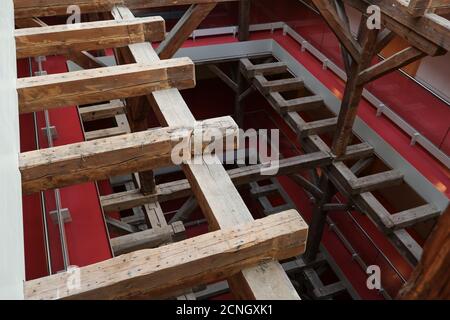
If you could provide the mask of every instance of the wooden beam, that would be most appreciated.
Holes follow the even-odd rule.
[[[172,58],[185,41],[215,7],[217,3],[213,2],[214,3],[200,4],[192,4],[191,6],[176,25],[175,25],[162,43],[159,46],[157,50],[160,59],[165,59]]]
[[[206,120],[195,126],[177,127],[157,129],[114,137],[78,143],[45,149],[27,152],[20,154],[20,169],[22,176],[23,193],[28,193],[90,181],[98,180],[129,173],[148,170],[159,167],[169,166],[173,164],[171,154],[174,147],[191,149],[191,138],[200,139],[205,146],[211,141],[211,135],[215,135],[219,138],[236,137],[237,133],[237,126],[230,116],[214,119]],[[198,130],[194,137],[194,130]]]
[[[425,53],[413,47],[408,47],[396,53],[388,58],[383,60],[376,64],[367,68],[359,73],[358,78],[358,84],[365,84],[369,82],[373,81],[391,72],[408,65],[413,62],[426,56]]]
[[[238,85],[221,69],[216,65],[208,65],[208,69],[212,72],[218,77],[231,89],[235,92],[239,91],[238,90]]]
[[[394,229],[396,230],[410,227],[418,223],[438,217],[439,217],[441,211],[437,209],[433,204],[427,204],[422,206],[406,210],[392,215],[392,219],[394,223]]]
[[[270,94],[272,92],[285,92],[303,89],[304,87],[304,83],[302,79],[298,78],[292,78],[275,80],[269,81],[262,75],[256,75],[253,81],[257,89],[264,95]]]
[[[83,69],[90,69],[107,67],[108,66],[99,59],[99,58],[94,56],[90,53],[86,51],[70,51],[64,54],[67,58],[69,60],[70,60],[79,66]]]
[[[144,204],[156,201],[163,202],[178,199],[192,195],[192,191],[189,183],[186,179],[161,184],[157,186],[157,194],[144,196],[137,190],[116,193],[101,197],[101,203],[104,211],[109,212],[120,211],[144,205]],[[321,167],[331,163],[331,158],[326,152],[317,152],[290,158],[281,159],[279,163],[279,169],[276,175],[280,176],[294,174],[306,169],[311,168]],[[228,170],[227,172],[234,184],[238,186],[262,180],[267,179],[267,176],[263,174],[265,166],[261,164]]]
[[[288,70],[286,63],[282,62],[277,62],[261,64],[254,65],[249,59],[245,58],[240,60],[240,68],[241,72],[245,77],[249,79],[253,79],[257,75],[263,75],[261,76],[281,74],[287,72]]]
[[[338,157],[345,153],[345,151],[351,138],[353,126],[357,113],[357,111],[362,95],[364,87],[362,84],[358,84],[358,76],[360,72],[369,66],[373,57],[376,46],[376,42],[378,30],[369,30],[367,27],[365,18],[363,17],[360,23],[360,38],[358,39],[363,49],[359,61],[354,61],[347,81],[338,118],[337,127],[334,136],[332,147],[332,152]]]
[[[116,115],[125,113],[125,107],[124,103],[120,100],[114,100],[109,103],[94,105],[86,107],[79,108],[79,113],[83,122],[86,122],[103,119],[112,118]]]
[[[153,228],[146,230],[117,237],[110,240],[111,246],[115,256],[133,252],[140,250],[154,248],[172,242],[172,237],[177,234],[184,232],[184,227],[182,222],[176,222],[172,225],[169,225],[157,228]]]
[[[48,25],[42,21],[42,20],[38,18],[34,18],[30,17],[31,18],[16,19],[15,22],[16,29],[23,28],[28,28],[43,27]]]
[[[133,20],[119,21],[110,20],[106,21],[87,22],[78,24],[70,24],[32,28],[21,29],[15,30],[16,54],[18,59],[30,57],[56,55],[64,55],[74,51],[85,51],[121,47],[134,43],[149,41],[160,41],[164,39],[165,35],[165,21],[160,17],[147,17],[145,18],[137,18]]]
[[[240,0],[239,3],[239,13],[238,34],[238,40],[241,41],[248,41],[250,36],[250,21],[251,1],[249,0]]]
[[[450,282],[448,277],[450,268],[450,209],[447,209],[439,220],[425,244],[421,260],[403,289],[399,292],[398,299],[413,300],[444,300],[450,298]]]
[[[345,21],[340,20],[337,13],[331,2],[332,1],[320,0],[311,0],[320,12],[322,16],[330,27],[330,28],[337,37],[356,63],[359,63],[362,49],[359,43],[354,38],[349,29],[344,26]]]
[[[75,5],[79,7],[82,13],[107,12],[113,10],[114,6],[124,5],[131,9],[157,8],[171,6],[182,6],[194,4],[202,4],[228,2],[238,1],[236,0],[150,0],[94,0],[14,0],[15,14],[16,19],[21,18],[68,15],[67,10],[68,6]]]
[[[377,54],[381,52],[395,37],[395,33],[390,30],[386,28],[383,31],[378,34],[376,47],[375,52],[375,54]]]
[[[97,69],[78,71],[67,73],[17,79],[17,88],[19,99],[19,113],[26,113],[34,112],[52,108],[74,105],[88,104],[129,97],[146,95],[154,91],[176,87],[180,89],[191,88],[195,86],[195,66],[189,58],[182,58],[156,62],[149,64],[135,64]]]
[[[169,296],[193,286],[215,282],[231,276],[262,261],[290,258],[303,252],[308,228],[297,211],[292,210],[280,214],[210,233],[155,249],[148,249],[125,255],[89,266],[80,268],[81,279],[79,288],[68,289],[67,284],[70,278],[70,272],[59,273],[48,277],[25,282],[25,299],[116,299],[133,297],[137,295],[155,299]]]
[[[317,109],[325,105],[322,97],[318,95],[309,96],[293,99],[288,100],[282,99],[279,104],[279,112],[283,113],[292,112],[301,112],[313,110]],[[278,93],[273,93],[276,94]]]

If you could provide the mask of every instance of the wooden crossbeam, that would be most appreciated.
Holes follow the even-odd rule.
[[[335,9],[330,1],[322,0],[312,0],[312,1],[325,19],[330,28],[337,37],[356,63],[359,63],[360,57],[362,50],[361,46],[354,38],[349,29],[345,28],[344,23],[339,17]]]
[[[150,64],[144,64],[140,63],[59,74],[17,79],[17,88],[19,99],[19,113],[25,113],[34,112],[52,108],[74,105],[80,105],[101,102],[116,99],[145,95],[157,90],[161,90],[175,87],[179,89],[191,88],[195,86],[195,66],[189,58],[180,58],[155,62]]]
[[[87,22],[78,24],[70,24],[21,29],[15,30],[16,54],[18,59],[23,58],[30,57],[54,55],[63,55],[75,52],[121,47],[134,43],[149,41],[162,41],[165,36],[165,21],[160,17],[147,17],[145,18],[137,18],[133,20],[119,21],[110,20],[106,21]]]
[[[25,299],[115,299],[142,296],[149,298],[157,298],[166,297],[196,285],[208,284],[233,275],[262,261],[269,261],[288,258],[303,253],[308,227],[296,210],[293,210],[258,220],[213,232],[155,249],[148,249],[125,255],[89,266],[80,268],[81,279],[79,288],[67,288],[70,272],[59,273],[48,277],[25,282]]]
[[[240,60],[240,70],[243,75],[247,78],[251,79],[258,75],[264,75],[262,76],[280,74],[284,73],[288,71],[287,65],[283,62],[277,62],[261,64],[254,65],[249,59],[245,58]]]
[[[403,211],[392,215],[391,219],[393,220],[395,230],[410,227],[416,224],[439,216],[441,212],[433,204],[427,204],[422,206]]]
[[[337,122],[337,117],[332,117],[334,118],[330,118],[319,120],[308,122],[302,121],[297,123],[297,131],[301,138],[307,136],[316,135],[332,131],[336,128]]]
[[[139,190],[135,190],[117,193],[101,197],[101,203],[104,211],[109,212],[120,211],[141,206],[147,203],[153,202],[157,200],[162,203],[163,202],[178,199],[192,195],[192,191],[188,180],[185,179],[166,183],[158,185],[156,193],[152,195],[143,195]],[[279,165],[279,169],[276,175],[288,175],[297,173],[302,170],[310,168],[321,167],[331,163],[331,157],[326,152],[318,152],[280,160]],[[263,174],[265,165],[260,164],[227,170],[229,176],[235,185],[238,186],[253,182],[267,179],[267,176]]]
[[[309,96],[293,99],[287,100],[282,97],[280,93],[276,92],[272,92],[268,97],[269,101],[279,112],[283,114],[289,112],[301,112],[313,110],[325,105],[322,97],[318,95]]]
[[[351,195],[355,195],[363,193],[368,192],[387,187],[398,185],[403,182],[403,174],[397,170],[392,170],[378,173],[362,177],[356,177],[354,173],[342,162],[334,162],[332,170],[334,171],[338,171],[341,176],[345,177],[345,184],[344,186]]]
[[[15,14],[16,19],[19,18],[38,17],[51,16],[67,15],[67,8],[71,5],[75,5],[79,7],[82,13],[106,12],[112,10],[117,5],[124,5],[131,9],[157,8],[171,6],[182,6],[194,4],[203,4],[238,1],[236,0],[150,0],[94,0],[14,0]]]
[[[182,222],[175,222],[174,224],[156,228],[154,228],[117,237],[110,240],[111,246],[115,256],[133,252],[140,250],[154,248],[172,242],[172,237],[177,234],[184,233],[185,230]]]
[[[199,139],[204,146],[210,143],[213,135],[220,139],[235,139],[237,134],[237,126],[230,116],[202,121],[199,125],[156,129],[114,137],[78,143],[22,153],[20,157],[20,169],[22,176],[23,193],[28,193],[90,181],[100,180],[113,176],[161,167],[173,165],[172,157],[172,150],[176,146],[182,151],[184,147],[191,151],[191,139]],[[194,136],[193,130],[198,130]]]
[[[304,83],[302,79],[296,78],[281,79],[277,80],[268,81],[264,76],[260,75],[256,75],[254,79],[254,83],[258,90],[265,95],[269,94],[272,92],[285,92],[303,89],[304,87]]]
[[[120,100],[114,100],[109,103],[94,105],[86,107],[79,108],[79,113],[83,121],[86,122],[103,119],[111,118],[116,115],[125,113],[125,107],[124,103]]]
[[[165,59],[172,58],[173,56],[178,50],[185,41],[215,7],[217,3],[211,2],[212,3],[200,4],[192,4],[191,6],[176,25],[172,29],[165,39],[160,45],[157,50],[158,55],[161,59]]]
[[[384,60],[360,72],[358,76],[358,84],[364,84],[375,80],[391,72],[408,65],[413,62],[426,56],[425,53],[413,47],[409,47],[404,49]]]

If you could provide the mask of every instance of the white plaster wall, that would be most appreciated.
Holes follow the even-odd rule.
[[[450,53],[447,53],[446,55],[434,57],[427,57],[423,59],[417,72],[416,77],[421,81],[425,82],[438,91],[443,95],[450,100]]]
[[[23,283],[25,275],[24,268],[23,227],[21,189],[21,180],[18,168],[19,140],[19,128],[17,95],[15,87],[17,74],[16,67],[15,47],[13,33],[14,29],[13,0],[1,0],[0,9],[0,136],[0,265],[0,299],[23,299]]]

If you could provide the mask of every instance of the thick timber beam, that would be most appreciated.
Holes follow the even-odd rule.
[[[171,58],[175,54],[185,41],[200,24],[212,10],[216,7],[216,2],[204,4],[192,4],[191,6],[176,25],[172,29],[165,39],[159,46],[157,50],[160,59],[166,59]]]
[[[440,218],[434,229],[425,244],[421,260],[405,286],[400,292],[397,298],[408,300],[447,300],[450,296],[450,283],[449,279],[450,261],[450,209],[447,209]]]
[[[16,19],[22,18],[67,15],[73,12],[67,12],[69,6],[74,5],[79,6],[81,13],[90,13],[111,11],[115,6],[124,5],[131,9],[135,9],[156,8],[172,6],[182,6],[194,4],[205,4],[225,2],[234,2],[239,0],[14,0],[15,14]]]
[[[176,147],[180,150],[192,150],[191,139],[200,139],[204,147],[211,142],[211,136],[225,139],[234,139],[237,134],[237,127],[231,116],[202,121],[200,125],[174,127],[150,130],[136,133],[61,146],[22,153],[19,158],[19,166],[22,176],[22,184],[24,193],[28,193],[90,181],[93,181],[119,175],[173,165],[172,150]]]
[[[117,299],[143,295],[147,298],[157,298],[168,297],[193,286],[215,282],[231,276],[262,261],[291,258],[303,252],[308,228],[297,211],[291,210],[259,220],[241,224],[155,249],[148,249],[128,254],[89,266],[80,268],[81,282],[79,287],[72,290],[67,288],[70,272],[59,273],[48,277],[25,282],[25,299]]]
[[[122,47],[133,43],[149,41],[160,41],[164,39],[165,35],[165,21],[160,17],[147,17],[124,21],[115,21],[113,20],[60,25],[21,29],[15,30],[16,50],[17,58],[56,55],[64,55],[69,54],[74,51],[83,51]]]
[[[78,71],[67,73],[17,79],[17,88],[19,99],[19,113],[26,113],[34,112],[57,107],[88,104],[123,98],[146,95],[156,90],[161,90],[175,87],[179,89],[191,88],[195,86],[195,72],[193,62],[188,58],[180,58],[144,64],[140,63],[96,69]]]

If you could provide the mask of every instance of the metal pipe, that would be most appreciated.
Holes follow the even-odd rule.
[[[70,264],[66,239],[64,222],[62,216],[61,205],[60,190],[55,188],[54,192],[55,196],[56,212],[58,226],[63,258],[64,270],[67,270]],[[50,120],[49,114],[48,110],[44,110],[45,124],[46,125],[45,129],[49,148],[53,147],[53,138],[51,133]],[[39,60],[39,70],[42,74],[43,69],[41,60]],[[45,203],[45,198],[41,191],[41,198],[42,203]],[[30,60],[30,68],[31,76],[33,75],[31,65],[31,58]],[[37,120],[36,123],[36,130],[38,130],[37,125]],[[46,210],[43,214],[45,215]]]
[[[48,227],[46,215],[46,210],[45,197],[44,192],[41,191],[40,194],[41,210],[43,227],[44,245],[44,249],[46,258],[47,270],[48,275],[52,275],[52,267],[51,254],[49,240]],[[34,132],[35,134],[36,150],[39,150],[40,148],[37,117],[37,113],[35,111],[33,114]],[[32,62],[31,58],[28,58],[30,76],[33,76],[32,66]]]
[[[62,216],[61,208],[61,204],[60,189],[55,189],[54,192],[55,196],[56,208],[56,213],[59,232],[61,244],[63,258],[64,270],[67,270],[70,264],[69,258],[66,238],[65,233],[65,227],[64,222]],[[45,122],[46,128],[46,133],[49,147],[53,147],[53,138],[51,133],[49,113],[48,110],[44,110]]]

